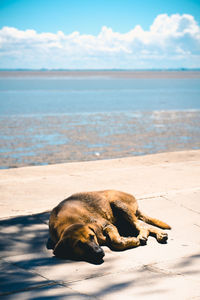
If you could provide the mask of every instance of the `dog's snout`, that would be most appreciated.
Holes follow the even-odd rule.
[[[98,247],[97,251],[96,249],[96,255],[97,253],[98,257],[102,258],[106,255],[105,254],[102,248]]]
[[[102,259],[105,255],[104,251],[103,250],[99,245],[95,243],[91,243],[90,245],[90,249],[89,253],[90,252],[92,256],[99,257],[97,258]]]
[[[99,251],[101,250],[100,246],[96,244],[94,244],[93,247],[94,251],[98,252]]]

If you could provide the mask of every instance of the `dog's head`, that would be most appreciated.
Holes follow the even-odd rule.
[[[95,263],[101,263],[104,256],[105,255],[103,249],[99,246],[96,235],[94,230],[91,225],[74,224],[65,230],[62,236],[56,245],[54,249],[54,256],[61,258],[66,258],[79,260],[83,260]]]

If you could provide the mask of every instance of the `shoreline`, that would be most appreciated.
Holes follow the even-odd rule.
[[[101,158],[97,153],[96,157],[91,158],[93,159],[77,160],[72,160],[56,162],[45,162],[37,163],[33,164],[8,166],[9,167],[0,166],[0,174],[1,176],[1,171],[18,170],[18,169],[29,168],[35,168],[57,166],[67,165],[74,164],[80,165],[81,164],[105,163],[111,161],[111,162],[120,161],[132,161],[134,160],[136,164],[140,164],[147,163],[148,165],[148,160],[151,159],[151,162],[155,163],[157,162],[157,158],[163,158],[165,162],[169,162],[169,160],[164,158],[169,155],[170,161],[171,162],[183,161],[183,156],[186,160],[187,162],[188,156],[187,158],[187,153],[192,153],[192,157],[196,152],[200,151],[200,149],[195,149],[191,148],[191,149],[176,150],[159,152],[154,153],[150,153],[122,156],[106,158]],[[189,161],[190,159],[191,158],[189,154]],[[178,156],[175,154],[178,153]],[[179,156],[180,153],[180,158]]]
[[[155,79],[153,78],[165,79],[169,78],[174,79],[187,79],[192,78],[190,79],[200,78],[200,70],[133,70],[135,71],[129,70],[58,70],[18,70],[20,71],[13,70],[5,71],[0,69],[0,78],[30,78],[34,77],[49,78],[66,78],[70,79],[81,78],[96,78],[103,77],[101,78],[124,79]]]
[[[186,111],[182,112],[166,111],[132,113],[128,114],[122,113],[111,114],[105,113],[83,115],[77,114],[75,118],[73,115],[57,116],[41,116],[17,117],[0,118],[0,125],[2,132],[0,140],[1,155],[0,162],[1,169],[31,165],[46,165],[60,163],[91,161],[127,157],[147,155],[148,154],[195,149],[199,149],[200,131],[198,127],[200,120],[200,111]]]
[[[200,149],[190,149],[186,150],[170,151],[140,155],[136,155],[120,157],[104,159],[89,160],[81,161],[71,161],[59,163],[54,163],[47,165],[31,165],[23,166],[15,168],[4,169],[0,169],[0,180],[1,178],[1,172],[8,171],[32,168],[45,168],[55,168],[61,166],[65,166],[63,167],[69,166],[71,167],[76,165],[78,168],[82,165],[88,165],[90,171],[90,167],[93,165],[96,167],[100,166],[102,163],[108,166],[115,164],[114,166],[123,164],[127,166],[132,162],[137,165],[146,165],[153,164],[168,163],[172,163],[192,161],[199,160],[200,158]]]

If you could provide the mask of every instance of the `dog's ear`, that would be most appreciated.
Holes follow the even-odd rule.
[[[61,258],[67,258],[69,257],[71,253],[68,240],[65,238],[61,239],[57,242],[57,243],[54,249],[53,253],[56,257]]]
[[[89,227],[89,229],[93,231],[96,236],[96,231],[94,226],[92,225],[87,226]]]

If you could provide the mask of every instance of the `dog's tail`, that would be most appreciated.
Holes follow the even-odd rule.
[[[150,217],[145,214],[142,212],[138,210],[137,211],[137,217],[141,220],[149,224],[154,225],[163,229],[171,229],[171,227],[166,223],[155,218]]]

